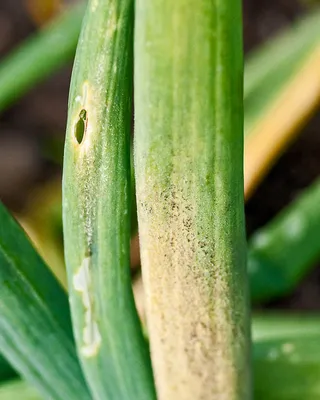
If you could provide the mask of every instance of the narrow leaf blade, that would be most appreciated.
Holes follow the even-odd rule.
[[[153,363],[159,399],[248,399],[250,395],[248,312],[243,207],[243,181],[242,80],[241,1],[211,0],[198,1],[170,0],[138,0],[136,4],[135,59],[135,158],[137,197],[143,280],[146,288],[146,309]]]
[[[3,60],[0,64],[0,112],[26,93],[30,89],[36,84],[47,77],[73,58],[79,34],[84,10],[84,4],[80,4],[75,7],[73,7],[47,26],[43,31],[29,38]]]
[[[286,314],[282,312],[273,314],[261,314],[253,316],[252,325],[254,372],[254,390],[255,398],[263,400],[314,400],[320,398],[319,370],[320,364],[320,346],[319,342],[320,328],[320,319],[318,314]]]
[[[20,380],[15,380],[10,382],[0,385],[0,399],[3,400],[43,400],[43,397],[32,387],[24,381]]]
[[[100,399],[149,400],[155,397],[152,373],[148,347],[143,337],[141,327],[134,304],[131,284],[129,255],[130,231],[130,137],[132,97],[132,48],[133,4],[131,0],[110,0],[102,2],[89,1],[75,61],[69,101],[69,112],[64,163],[63,198],[65,252],[68,275],[70,299],[77,347],[88,382],[95,397]]]
[[[317,180],[307,189],[291,204],[287,207],[269,223],[253,234],[248,243],[248,269],[250,278],[252,299],[257,302],[270,300],[278,296],[288,294],[308,271],[313,262],[320,257],[320,244],[318,239],[320,232],[320,180]]]
[[[90,399],[78,362],[73,341],[67,296],[29,242],[21,229],[0,203],[0,340],[0,351],[16,369],[22,375],[39,389],[45,396],[55,400],[74,399]]]

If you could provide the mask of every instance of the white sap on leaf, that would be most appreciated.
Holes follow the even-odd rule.
[[[88,83],[89,82],[85,81],[82,87],[82,96],[80,95],[76,96],[75,101],[76,103],[80,103],[81,107],[81,108],[85,108],[87,102],[88,92]]]
[[[101,336],[96,321],[94,320],[93,309],[93,303],[91,293],[91,278],[89,269],[90,261],[90,257],[86,257],[83,261],[77,273],[73,277],[73,285],[75,290],[81,293],[83,305],[85,309],[85,325],[83,331],[83,346],[81,347],[81,351],[84,356],[88,358],[96,355],[101,344]]]

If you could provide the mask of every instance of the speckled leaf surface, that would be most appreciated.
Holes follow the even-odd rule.
[[[243,75],[241,1],[230,1],[136,0],[135,47],[135,160],[138,214],[143,278],[146,291],[146,306],[153,364],[159,399],[250,399],[249,333],[243,201],[243,128],[242,89]]]
[[[89,384],[96,399],[149,400],[154,398],[154,387],[148,348],[143,336],[133,299],[131,284],[129,255],[130,235],[130,138],[132,103],[132,67],[133,5],[132,0],[119,0],[99,1],[91,0],[88,5],[75,61],[69,99],[69,110],[64,163],[63,192],[63,207],[65,250],[71,307],[78,351]]]

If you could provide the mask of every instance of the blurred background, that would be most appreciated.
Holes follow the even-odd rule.
[[[68,92],[72,63],[70,62],[31,90],[25,95],[0,113],[0,198],[15,214],[26,220],[30,218],[41,218],[41,209],[43,204],[59,196],[63,147],[67,110]],[[246,207],[247,229],[248,235],[263,226],[320,175],[320,114],[317,110],[309,120],[298,137],[285,151],[247,203]],[[0,0],[0,59],[2,60],[24,40],[41,29],[55,16],[68,6],[77,1],[47,0]],[[244,40],[246,54],[284,28],[290,26],[303,15],[311,12],[319,4],[319,0],[244,0]],[[272,308],[286,308],[300,310],[320,310],[320,263],[319,261],[291,294],[279,300],[268,303],[263,307]],[[57,223],[56,231],[61,233],[61,226]],[[45,219],[38,223],[45,225]]]

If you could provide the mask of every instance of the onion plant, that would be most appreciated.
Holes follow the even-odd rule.
[[[136,109],[135,158],[139,232],[141,244],[142,271],[146,289],[146,310],[155,378],[160,399],[199,399],[204,398],[250,399],[249,332],[243,205],[243,129],[242,90],[243,58],[242,54],[240,1],[190,1],[187,8],[184,1],[148,1],[138,0],[136,10],[135,71],[135,105]]]
[[[302,273],[320,253],[317,237],[320,227],[318,181],[273,221],[252,236],[246,250],[244,210],[244,138],[259,137],[257,126],[266,118],[292,79],[317,52],[318,13],[297,26],[289,49],[286,36],[249,60],[244,94],[241,0],[88,0],[74,63],[70,89],[63,172],[63,208],[64,244],[68,289],[62,286],[33,247],[25,234],[4,206],[0,207],[0,352],[23,379],[7,382],[16,373],[0,359],[0,400],[78,399],[111,400],[249,400],[253,397],[263,400],[316,399],[320,392],[317,380],[320,364],[319,345],[320,317],[253,316],[253,338],[250,333],[249,283],[253,300],[261,302],[285,293],[299,281]],[[80,4],[0,65],[0,110],[4,108],[72,56],[85,6]],[[146,326],[142,326],[134,301],[130,267],[131,221],[137,206],[143,280],[145,291]],[[250,99],[267,89],[270,76],[277,82],[260,103],[250,109]],[[132,174],[131,139],[134,102],[134,161],[135,183]],[[265,53],[274,56],[272,65],[265,62]],[[246,118],[246,136],[244,132],[244,114]],[[38,65],[46,65],[39,73]]]

